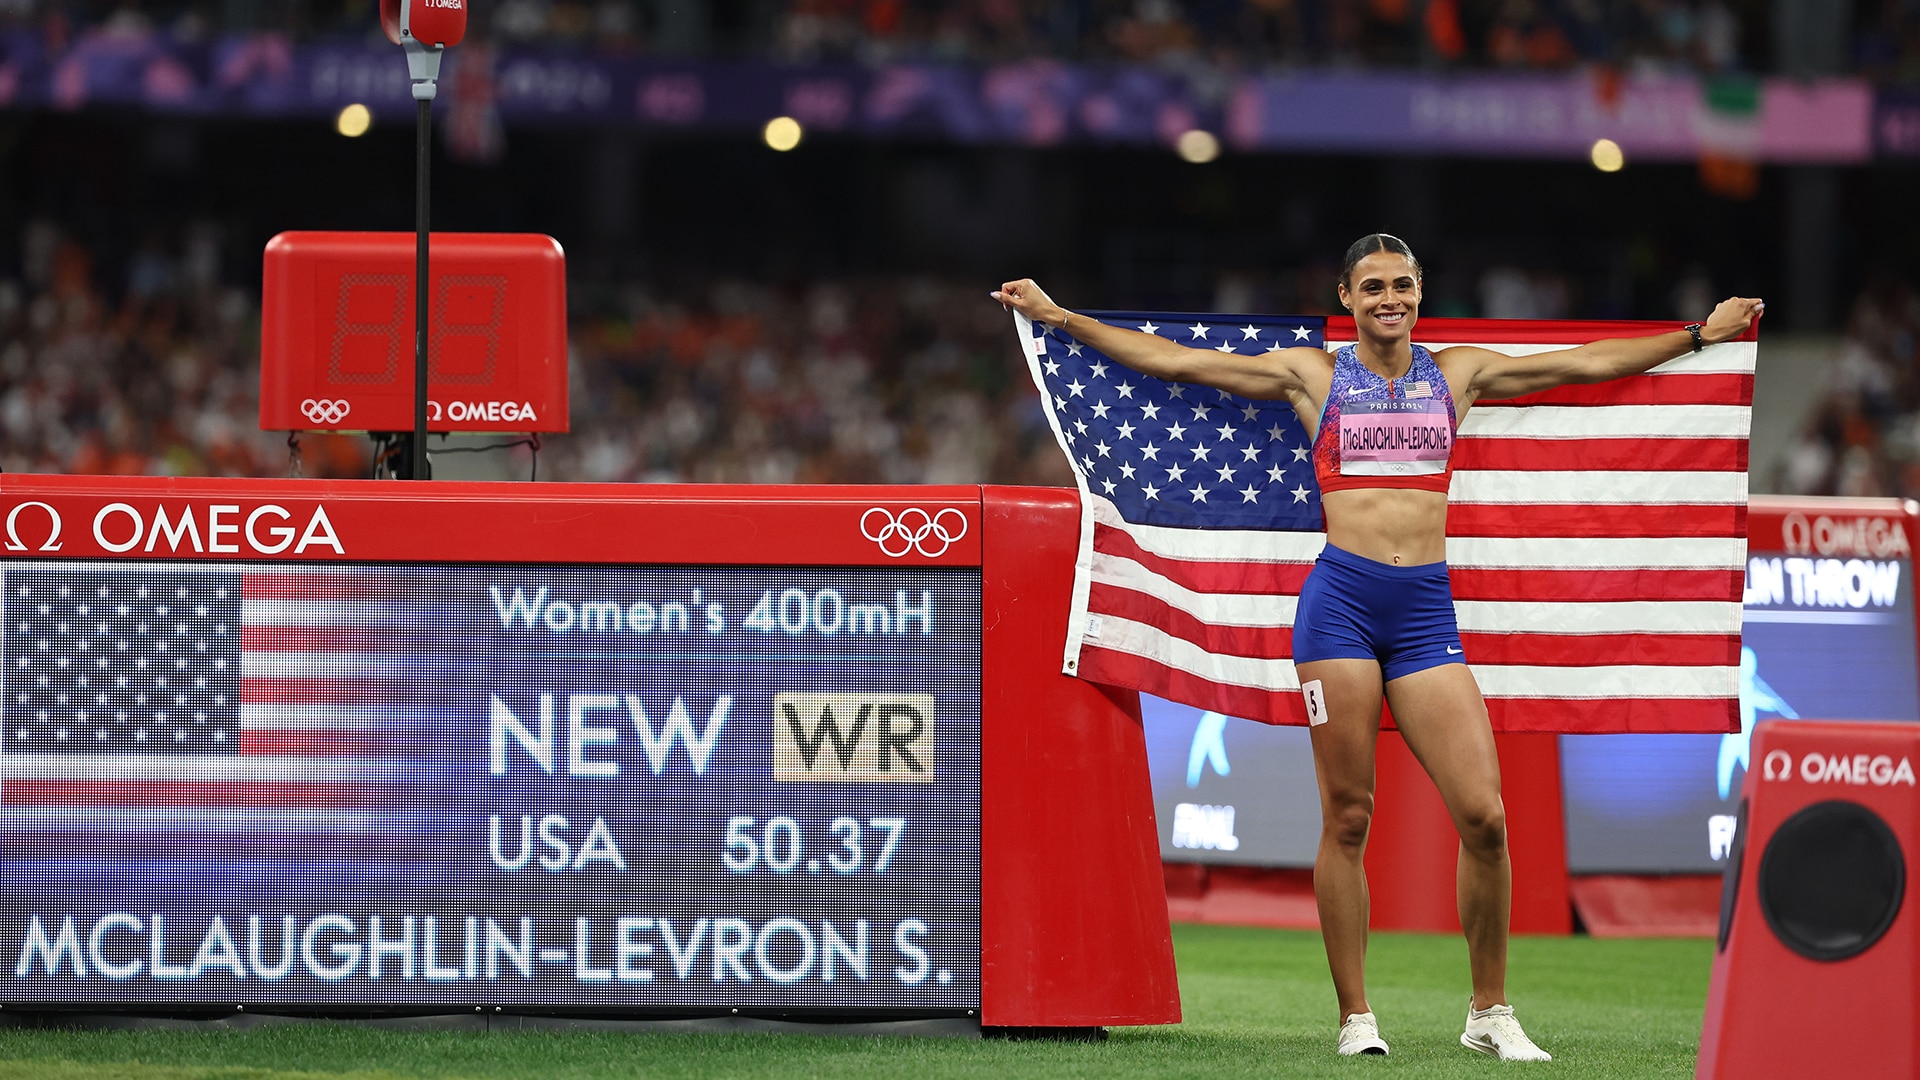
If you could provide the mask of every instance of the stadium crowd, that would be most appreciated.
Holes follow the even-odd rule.
[[[798,283],[723,277],[667,287],[652,281],[572,281],[572,434],[548,439],[539,459],[543,480],[1068,483],[1003,315],[981,299],[981,283],[936,277],[861,281],[840,275]],[[722,0],[703,9],[747,27],[737,39],[707,41],[709,51],[747,48],[782,59],[924,57],[984,61],[1034,55],[1230,64],[1461,64],[1548,67],[1589,62],[1743,70],[1763,68],[1767,3],[1737,0],[1113,0]],[[25,221],[0,255],[0,468],[18,472],[279,475],[294,467],[284,435],[257,431],[258,292],[222,270],[222,225],[200,220],[106,251],[41,217]],[[1864,291],[1848,319],[1826,392],[1771,483],[1777,491],[1920,496],[1920,295],[1903,286]],[[263,30],[267,14],[307,36],[373,34],[378,0],[290,0],[282,6],[199,0],[0,0],[0,35],[38,35],[52,50],[91,31],[198,38]],[[1717,295],[1702,271],[1681,276],[1670,311],[1599,310],[1570,279],[1540,266],[1482,265],[1431,297],[1432,314],[1520,318],[1655,315],[1704,311]],[[664,48],[657,0],[499,0],[487,4],[478,31],[497,38],[612,51]],[[1860,0],[1854,18],[1856,60],[1884,76],[1920,72],[1920,1]],[[1313,312],[1331,301],[1294,280],[1225,271],[1217,283],[1213,309]],[[366,439],[306,437],[298,466],[306,475],[365,476],[371,464]],[[1294,277],[1321,283],[1332,275],[1317,266]]]
[[[1233,70],[1278,66],[1455,66],[1550,69],[1602,63],[1624,69],[1697,70],[1711,73],[1770,70],[1775,0],[769,0],[730,0],[691,6],[658,0],[491,0],[469,30],[475,37],[617,52],[682,52],[768,56],[793,62],[923,60],[989,63],[1035,58],[1135,61]],[[88,28],[103,27],[120,34],[167,34],[191,42],[226,32],[292,32],[303,37],[377,34],[378,0],[294,0],[268,5],[200,0],[0,0],[0,33],[44,33],[52,50]],[[1920,72],[1920,6],[1909,0],[1861,0],[1854,9],[1852,53],[1864,70],[1890,78]]]
[[[542,479],[625,481],[1071,483],[1012,341],[1012,322],[972,288],[941,281],[832,281],[789,290],[738,280],[721,280],[691,293],[671,294],[637,284],[588,291],[607,299],[573,321],[570,378],[573,434],[549,438],[539,462]],[[273,476],[293,469],[284,433],[258,432],[258,297],[220,281],[217,228],[190,225],[176,243],[150,242],[114,274],[101,274],[87,248],[44,219],[24,229],[17,274],[0,277],[0,469],[16,472]],[[298,466],[306,476],[364,476],[372,465],[366,439],[306,435]],[[852,308],[852,291],[886,300]],[[101,287],[101,280],[125,281],[117,300]]]
[[[1920,293],[1910,283],[1895,281],[1886,287],[1862,291],[1850,311],[1840,346],[1831,354],[1821,385],[1825,388],[1781,462],[1771,489],[1789,494],[1892,495],[1920,499]]]
[[[790,287],[729,277],[671,290],[639,282],[577,290],[570,337],[572,433],[548,437],[539,456],[539,477],[563,481],[700,482],[1071,483],[1012,338],[1012,325],[973,282],[921,277],[903,280],[832,279]],[[203,222],[142,244],[122,267],[105,268],[70,234],[42,218],[24,228],[14,271],[0,276],[0,469],[12,472],[272,476],[365,476],[372,465],[363,437],[303,435],[297,467],[282,433],[258,431],[258,297],[221,279],[219,227]],[[1763,488],[1797,494],[1920,496],[1920,291],[1903,284],[1861,292],[1830,360],[1824,394]],[[1572,316],[1566,282],[1546,272],[1502,265],[1482,273],[1473,306],[1447,313],[1513,318]],[[1675,292],[1676,309],[1699,307],[1711,284],[1688,279]],[[1214,306],[1244,307],[1243,286],[1224,276]],[[524,451],[502,472],[521,473]]]

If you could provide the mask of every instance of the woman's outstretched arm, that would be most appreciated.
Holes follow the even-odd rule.
[[[1640,337],[1605,339],[1574,348],[1517,357],[1471,347],[1443,350],[1451,361],[1454,353],[1477,362],[1467,383],[1473,398],[1504,399],[1572,383],[1595,383],[1639,373],[1694,350],[1692,334],[1680,330]],[[1718,305],[1699,331],[1704,344],[1715,344],[1741,337],[1764,309],[1764,301],[1754,298],[1731,298]]]
[[[1029,278],[1006,282],[991,294],[995,300],[1033,321],[1057,328],[1134,370],[1161,379],[1202,384],[1254,399],[1288,400],[1305,391],[1303,364],[1327,364],[1326,354],[1317,348],[1291,348],[1252,356],[1189,348],[1151,334],[1108,325],[1060,307]]]

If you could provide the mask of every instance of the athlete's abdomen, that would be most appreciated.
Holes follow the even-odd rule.
[[[1445,560],[1446,493],[1412,488],[1367,487],[1323,492],[1321,501],[1330,544],[1364,557],[1387,564],[1414,565]]]

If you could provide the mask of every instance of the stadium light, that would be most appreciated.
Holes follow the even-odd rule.
[[[352,103],[341,109],[336,119],[336,130],[340,135],[351,138],[356,138],[365,134],[370,128],[372,120],[371,113],[366,105],[359,103]]]
[[[763,130],[763,139],[767,146],[776,151],[783,152],[790,151],[798,146],[804,134],[802,126],[797,120],[787,116],[778,116],[768,121]]]
[[[1182,159],[1190,163],[1201,164],[1211,162],[1219,156],[1221,149],[1219,139],[1212,133],[1202,129],[1191,129],[1181,134],[1176,141],[1176,151]]]
[[[1601,138],[1594,142],[1590,152],[1591,161],[1595,168],[1603,172],[1610,173],[1621,171],[1625,164],[1623,150],[1614,140]]]

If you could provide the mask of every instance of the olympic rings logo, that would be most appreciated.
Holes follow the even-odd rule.
[[[307,398],[300,405],[301,411],[311,422],[330,426],[336,424],[345,418],[350,412],[350,403],[346,400],[317,399]]]
[[[932,514],[918,507],[908,508],[897,516],[886,508],[872,507],[861,516],[861,531],[865,538],[878,544],[882,552],[890,557],[900,558],[915,550],[924,556],[932,558],[945,554],[952,545],[966,535],[968,528],[966,516],[957,509],[949,507]],[[945,519],[951,514],[958,527],[946,525]],[[872,523],[877,514],[882,521],[876,530]]]

